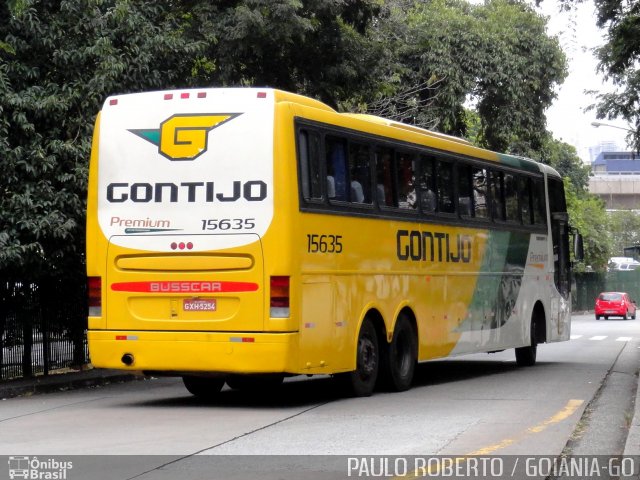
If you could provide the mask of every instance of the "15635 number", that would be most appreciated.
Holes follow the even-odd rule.
[[[342,236],[340,235],[307,234],[307,249],[308,253],[340,253],[343,251]]]
[[[217,230],[223,231],[228,230],[249,230],[255,228],[255,218],[230,218],[226,219],[202,219],[202,230],[212,231]]]

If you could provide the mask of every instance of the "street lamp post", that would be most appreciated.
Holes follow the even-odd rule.
[[[598,127],[602,126],[620,129],[629,132],[635,131],[629,128],[628,128],[615,125],[601,122],[597,121],[594,121],[590,123],[592,126],[597,128]]]

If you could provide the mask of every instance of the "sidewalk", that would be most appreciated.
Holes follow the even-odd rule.
[[[88,368],[90,369],[77,371],[68,369],[52,373],[46,376],[38,376],[31,378],[11,380],[0,382],[0,400],[25,395],[38,394],[80,388],[130,381],[144,378],[143,374],[119,370],[99,369]]]

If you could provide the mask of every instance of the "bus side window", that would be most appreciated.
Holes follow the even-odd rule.
[[[416,210],[417,208],[417,193],[415,187],[415,180],[414,161],[412,155],[405,153],[397,153],[396,159],[396,163],[398,183],[398,195],[397,204],[399,208]]]
[[[506,219],[507,221],[520,223],[520,211],[518,202],[517,177],[509,173],[504,173],[504,187],[505,201]]]
[[[327,136],[325,140],[325,144],[327,176],[327,186],[328,190],[333,188],[335,194],[332,198],[329,194],[330,199],[341,201],[348,201],[349,193],[347,178],[346,140],[340,138]]]
[[[534,179],[533,182],[532,194],[532,198],[534,218],[534,223],[538,225],[542,225],[546,224],[546,218],[545,197],[544,184],[542,179]]]
[[[469,217],[473,216],[474,209],[473,206],[473,194],[472,185],[471,166],[460,163],[458,165],[458,210],[461,216]]]
[[[350,202],[372,204],[371,187],[371,178],[369,148],[367,145],[350,142],[349,147],[349,161],[350,183]]]
[[[314,199],[318,200],[322,199],[322,188],[319,146],[320,138],[317,132],[300,129],[299,134],[298,143],[301,180],[303,196],[304,200]]]
[[[436,179],[437,189],[437,211],[443,213],[455,213],[454,193],[453,192],[454,187],[453,178],[453,164],[447,161],[438,160],[436,169],[437,175]]]
[[[381,147],[376,149],[375,155],[376,169],[376,197],[377,201],[380,206],[393,206],[393,187],[392,166],[393,150]]]
[[[531,185],[530,178],[522,176],[518,178],[518,189],[520,200],[520,205],[522,220],[525,225],[531,225],[533,222],[532,216],[531,201]]]
[[[487,170],[482,168],[474,168],[472,170],[473,187],[474,207],[474,213],[476,218],[482,218],[486,219],[489,218],[489,213],[487,200],[488,198],[488,179]]]
[[[433,157],[421,156],[420,159],[420,174],[419,178],[420,202],[422,211],[426,213],[432,213],[436,211],[437,204],[436,193],[434,169],[435,162]]]
[[[491,170],[490,173],[491,182],[490,182],[492,214],[493,220],[505,221],[505,208],[503,192],[503,176],[502,172],[495,171]]]

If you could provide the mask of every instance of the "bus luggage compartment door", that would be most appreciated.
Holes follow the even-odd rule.
[[[108,249],[106,283],[106,328],[110,330],[153,331],[263,331],[264,303],[262,247],[258,235],[235,235],[239,238],[234,242],[242,247],[195,251],[178,247],[176,252],[140,252],[120,247],[111,241]],[[181,236],[179,242],[185,245],[202,243],[202,236]],[[220,237],[220,246],[229,244],[230,235],[210,236],[206,239],[208,246],[217,243],[210,237]],[[173,237],[167,236],[167,246],[174,242]]]

